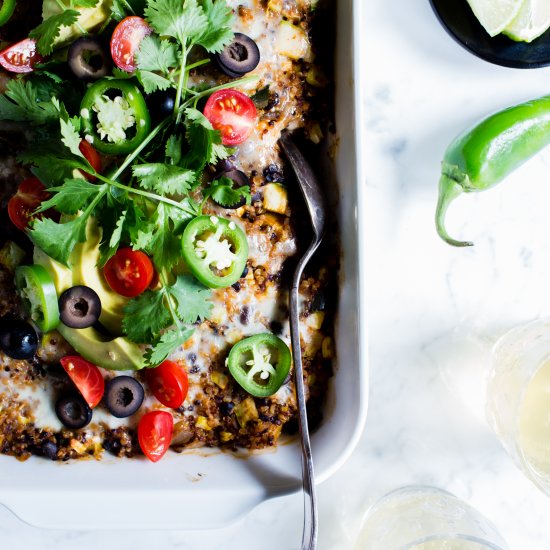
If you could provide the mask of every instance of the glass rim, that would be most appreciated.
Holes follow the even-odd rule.
[[[540,368],[540,364],[530,375],[527,382],[521,389],[520,396],[515,411],[516,420],[513,426],[512,438],[505,444],[499,430],[496,430],[494,417],[495,411],[487,409],[489,405],[489,400],[486,401],[486,416],[498,439],[510,455],[512,455],[511,450],[508,446],[509,444],[515,453],[515,458],[516,463],[530,481],[535,486],[546,495],[550,495],[550,490],[541,479],[541,473],[532,463],[526,455],[519,441],[519,412],[525,396],[529,382],[535,377]],[[546,325],[550,328],[550,316],[543,316],[512,327],[499,337],[492,347],[491,356],[490,375],[494,374],[495,370],[495,359],[510,343],[510,339],[523,332],[527,332],[534,327],[541,327]],[[549,351],[545,360],[550,359],[550,353]],[[510,457],[514,460],[514,456]]]
[[[509,550],[507,544],[498,532],[491,521],[475,508],[470,505],[469,503],[447,490],[433,485],[423,484],[410,484],[393,489],[385,493],[367,508],[362,518],[361,525],[364,526],[371,514],[384,504],[386,500],[398,495],[410,493],[431,494],[437,494],[451,498],[469,507],[477,514],[495,531],[495,535],[501,539],[499,543],[490,541],[477,535],[470,535],[462,533],[446,534],[435,534],[427,535],[411,542],[400,548],[399,550],[414,550],[414,546],[425,543],[444,539],[451,540],[465,541],[483,545],[489,550]]]
[[[469,542],[481,545],[490,550],[507,550],[507,547],[492,542],[478,536],[457,533],[452,535],[445,534],[435,535],[430,535],[411,542],[400,548],[399,550],[414,550],[415,546],[429,542],[444,541],[462,541]]]

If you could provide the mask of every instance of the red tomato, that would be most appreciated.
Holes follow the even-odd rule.
[[[237,145],[244,142],[251,134],[256,124],[257,116],[257,110],[252,100],[246,95],[234,89],[225,89],[216,92],[210,96],[204,109],[204,115],[211,123],[213,127],[221,132],[223,144],[230,146]]]
[[[171,408],[178,408],[183,404],[188,392],[188,376],[184,369],[174,362],[166,360],[157,367],[147,370],[146,376],[149,387],[157,399],[164,405]]]
[[[171,442],[173,431],[173,418],[171,414],[165,411],[153,411],[144,415],[141,419],[138,426],[138,441],[143,452],[151,462],[157,462],[162,458],[169,448]]]
[[[33,216],[33,212],[40,206],[43,201],[47,200],[51,196],[47,192],[43,184],[35,177],[30,177],[22,182],[19,186],[16,194],[8,201],[8,214],[13,224],[20,230],[26,230],[30,221],[35,218],[40,218],[44,215],[51,217],[55,217],[55,211],[52,210]]]
[[[106,264],[103,271],[108,284],[112,290],[125,297],[134,297],[140,294],[146,290],[152,282],[154,270],[152,262],[146,254],[140,251],[135,251],[130,248],[121,248],[116,253]]]
[[[101,401],[104,393],[104,380],[98,367],[79,356],[68,356],[61,359],[60,362],[64,369],[67,373],[90,407],[93,408]]]
[[[43,61],[42,56],[37,52],[35,40],[29,38],[6,48],[0,52],[0,65],[8,71],[16,73],[28,73],[34,71],[34,65]]]
[[[79,150],[84,156],[96,172],[100,174],[102,167],[102,162],[101,158],[99,154],[93,146],[87,141],[84,139],[80,141]],[[97,178],[94,176],[83,171],[80,171],[89,182],[94,182]]]
[[[135,60],[135,56],[144,37],[151,34],[152,30],[142,17],[135,16],[131,16],[125,18],[118,24],[113,33],[110,44],[111,54],[114,61],[118,68],[130,73],[134,72],[137,68]]]

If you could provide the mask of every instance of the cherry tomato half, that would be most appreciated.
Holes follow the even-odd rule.
[[[112,58],[117,67],[127,72],[131,73],[135,71],[137,67],[135,60],[135,56],[140,46],[141,41],[153,31],[142,17],[134,16],[129,16],[124,19],[118,24],[113,33],[110,44]]]
[[[158,367],[147,370],[146,376],[149,387],[157,399],[164,405],[171,408],[177,408],[182,405],[187,395],[189,383],[187,374],[184,369],[174,362],[167,360],[160,364]]]
[[[90,407],[93,408],[100,402],[103,396],[105,387],[104,380],[98,367],[79,356],[68,356],[61,359],[60,362],[64,369],[67,373]]]
[[[34,71],[34,65],[43,61],[42,56],[37,52],[35,40],[28,38],[6,48],[0,52],[0,65],[8,71],[16,73],[28,73]]]
[[[257,110],[252,100],[246,95],[234,89],[225,89],[216,92],[210,96],[204,109],[204,115],[210,122],[215,129],[220,131],[222,135],[222,141],[224,145],[231,146],[241,144],[249,138],[256,124],[257,116]]]
[[[171,414],[165,411],[152,411],[144,415],[141,419],[138,426],[138,441],[143,452],[151,462],[158,462],[164,455],[170,447],[173,431],[173,418]]]
[[[100,173],[102,169],[102,161],[100,156],[96,149],[87,141],[84,139],[80,141],[79,149],[80,151],[92,167],[97,173]],[[97,178],[94,176],[83,171],[80,171],[89,182],[94,182]]]
[[[20,184],[16,193],[8,202],[8,214],[13,224],[22,231],[26,230],[30,221],[35,218],[41,218],[44,214],[48,217],[55,217],[56,213],[52,210],[33,216],[33,212],[40,206],[43,201],[47,200],[51,196],[47,192],[43,184],[35,177],[30,177]]]
[[[109,285],[114,292],[126,297],[133,297],[137,296],[146,290],[152,282],[154,271],[153,264],[147,255],[140,251],[135,251],[130,248],[121,248],[116,253],[106,264],[104,268],[104,275]]]

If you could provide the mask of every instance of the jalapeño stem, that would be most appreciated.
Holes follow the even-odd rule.
[[[446,242],[451,245],[458,247],[466,247],[473,246],[473,242],[455,240],[449,236],[445,226],[445,218],[449,205],[460,195],[464,192],[462,186],[453,179],[443,173],[439,181],[439,197],[436,212],[436,226],[439,236]]]

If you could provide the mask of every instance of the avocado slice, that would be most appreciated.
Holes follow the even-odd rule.
[[[61,323],[57,329],[66,341],[85,359],[98,366],[108,370],[124,371],[127,370],[139,370],[144,368],[145,364],[141,348],[124,337],[118,337],[110,339],[92,327],[84,329],[73,329],[66,326]]]
[[[100,321],[109,332],[118,335],[122,334],[123,309],[130,299],[115,293],[109,286],[104,277],[102,269],[98,267],[99,259],[99,246],[101,239],[101,231],[94,219],[90,219],[87,226],[86,242],[77,245],[71,256],[71,261],[73,272],[73,283],[84,285],[94,290],[101,299],[102,309]]]
[[[80,14],[76,23],[68,27],[62,25],[59,35],[55,41],[56,46],[66,44],[82,35],[82,29],[89,31],[93,30],[106,21],[110,14],[113,0],[99,0],[98,4],[92,8],[78,7]],[[44,20],[54,15],[58,15],[63,11],[59,4],[56,0],[43,0],[42,16]]]
[[[109,332],[115,335],[120,335],[123,316],[123,308],[129,299],[114,293],[104,279],[102,270],[97,266],[99,259],[99,245],[101,238],[101,231],[96,221],[91,219],[87,226],[87,241],[75,247],[70,257],[71,269],[56,261],[35,246],[34,262],[45,267],[53,279],[58,295],[75,285],[84,285],[94,289],[101,299],[102,307],[100,321]],[[108,337],[92,327],[84,329],[73,329],[61,324],[56,329],[81,356],[100,367],[110,370],[138,370],[144,368],[143,350],[136,344],[121,336]]]
[[[33,257],[34,263],[43,266],[48,272],[52,278],[58,294],[58,296],[67,289],[73,287],[73,275],[70,269],[50,257],[37,247],[35,247]]]

